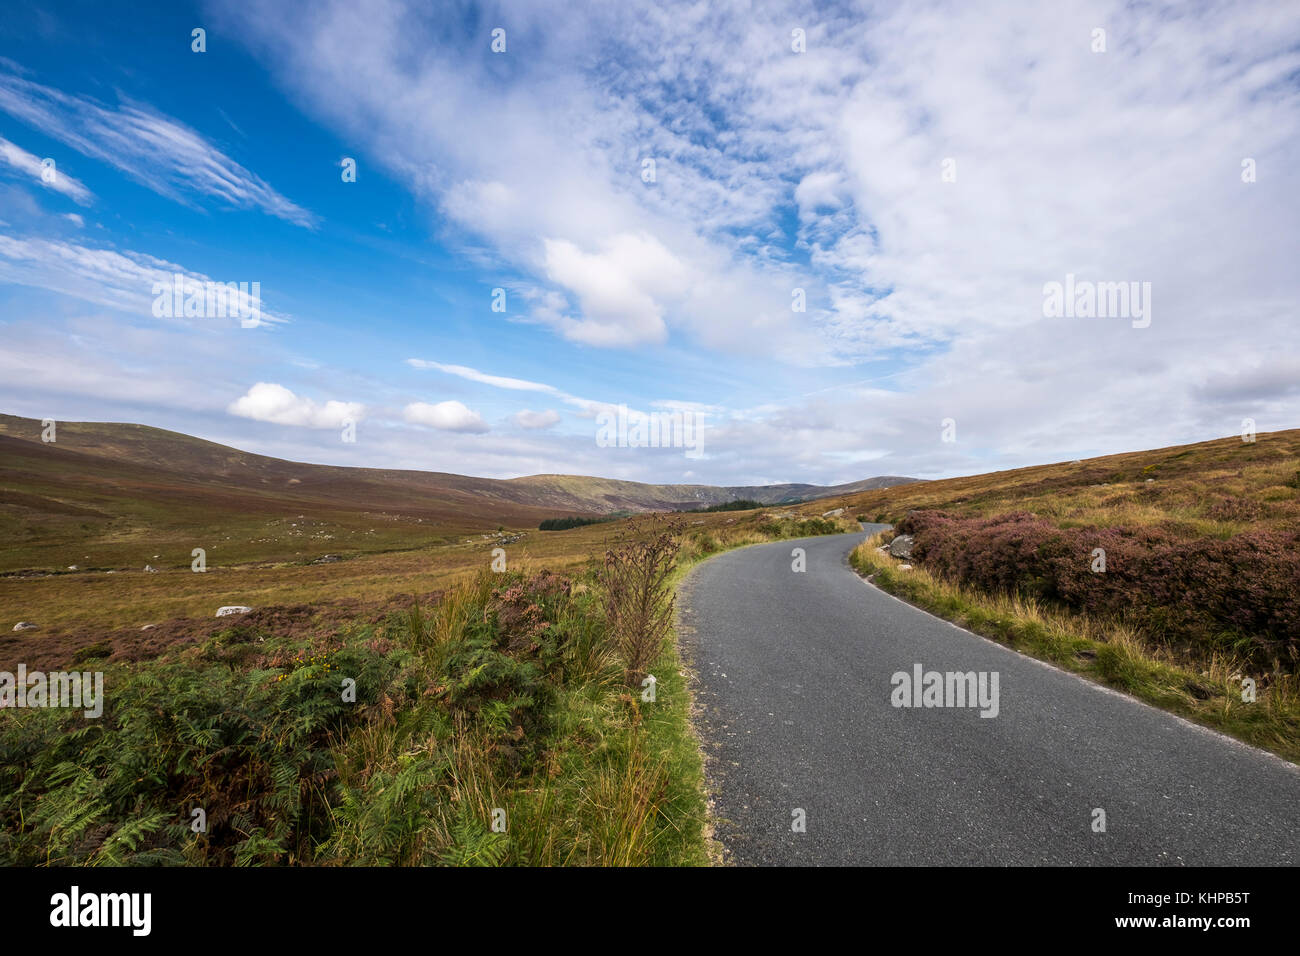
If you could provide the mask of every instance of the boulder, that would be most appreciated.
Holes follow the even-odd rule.
[[[20,621],[12,628],[13,632],[39,628],[36,623],[24,621]]]
[[[143,570],[149,573],[157,573],[157,569],[156,569],[150,565],[146,565]]]
[[[216,617],[250,613],[254,609],[247,606],[224,606],[219,608],[216,613]]]
[[[840,517],[844,512],[845,508],[839,508],[826,512],[820,516],[824,518],[829,517]]]
[[[903,534],[895,537],[891,542],[889,546],[889,553],[894,557],[907,559],[911,557],[914,540],[913,535]]]

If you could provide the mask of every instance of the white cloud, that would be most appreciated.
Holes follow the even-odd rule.
[[[487,432],[488,427],[479,414],[471,410],[459,401],[449,400],[435,404],[419,402],[409,404],[405,407],[403,415],[407,422],[446,431],[479,434]]]
[[[586,414],[592,414],[607,403],[582,398],[568,393],[548,384],[516,378],[494,375],[466,366],[439,363],[427,360],[412,358],[406,360],[406,364],[416,368],[427,369],[435,369],[473,382],[507,390],[540,392],[552,395],[564,402],[583,409]]]
[[[79,180],[66,174],[59,169],[56,161],[51,171],[53,176],[45,176],[46,170],[41,159],[0,136],[0,159],[13,170],[27,177],[32,181],[67,196],[82,205],[89,205],[93,199],[93,195]],[[71,219],[76,214],[68,214]]]
[[[706,460],[691,465],[704,481],[847,480],[882,471],[928,475],[966,473],[1234,434],[1245,416],[1265,430],[1297,424],[1294,368],[1300,276],[1293,263],[1300,199],[1288,172],[1300,165],[1300,23],[1275,1],[1210,2],[1178,10],[1116,2],[988,9],[948,1],[904,6],[843,3],[811,13],[795,4],[674,4],[657,11],[559,0],[500,10],[519,56],[492,58],[467,30],[431,31],[418,7],[393,0],[361,7],[349,3],[229,5],[223,15],[301,105],[422,200],[444,240],[522,297],[526,316],[574,343],[639,349],[602,363],[562,342],[510,367],[520,378],[416,359],[408,363],[493,388],[540,394],[582,409],[602,406],[539,382],[561,364],[589,394],[686,397],[731,408],[710,413]],[[504,472],[571,470],[653,479],[669,473],[671,457],[591,448],[590,436],[505,429],[487,439],[444,435],[437,448],[403,452],[395,425],[388,453],[447,469]],[[7,261],[0,242],[0,270],[54,283],[104,302],[154,264],[133,255],[74,247],[25,247]],[[1152,281],[1156,308],[1151,327],[1042,317],[1042,286],[1072,273],[1084,279]],[[808,53],[789,52],[790,24],[807,27]],[[1090,52],[1092,27],[1108,26],[1108,52]],[[791,288],[807,290],[808,313],[791,313]],[[958,442],[942,443],[940,421],[956,418]],[[1258,162],[1258,182],[1240,181],[1242,158]],[[521,355],[535,340],[509,339],[500,354]],[[642,158],[656,158],[656,182],[641,181]],[[941,162],[952,157],[958,179],[944,183]]]
[[[558,423],[562,418],[556,410],[534,411],[525,409],[517,413],[513,418],[514,422],[522,428],[535,430],[548,428]]]
[[[545,267],[549,278],[576,293],[582,308],[582,319],[562,319],[559,324],[566,337],[591,345],[622,346],[662,342],[668,334],[663,318],[664,301],[679,298],[685,290],[686,268],[653,236],[642,234],[619,234],[602,242],[599,252],[585,253],[572,243],[562,239],[544,239]]]
[[[299,396],[284,386],[274,383],[258,382],[244,395],[229,405],[227,410],[230,414],[270,423],[320,429],[340,428],[344,422],[358,422],[366,410],[362,404],[330,400],[321,405],[310,399]]]
[[[556,389],[549,385],[515,378],[491,375],[466,366],[446,364],[416,358],[406,359],[406,364],[418,369],[434,369],[472,381],[500,388],[515,390],[538,391],[556,393]]]
[[[194,130],[139,103],[127,101],[116,108],[107,107],[88,97],[71,95],[9,73],[0,73],[0,109],[92,158],[104,161],[157,193],[188,205],[194,193],[233,208],[257,209],[300,226],[313,227],[317,217],[293,203]]]
[[[54,291],[135,315],[152,316],[156,289],[173,290],[176,274],[183,277],[182,288],[188,290],[212,281],[210,277],[148,254],[110,249],[54,240],[0,236],[0,281]],[[239,280],[248,282],[248,295],[241,291],[231,300],[225,315],[215,319],[186,319],[177,315],[163,321],[211,322],[238,322],[237,314],[258,315],[258,325],[271,325],[287,322],[287,317],[267,309],[262,299],[253,295],[251,280]]]

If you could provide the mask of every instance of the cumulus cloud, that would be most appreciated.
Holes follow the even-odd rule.
[[[258,382],[244,395],[230,404],[227,409],[230,414],[263,422],[319,429],[338,429],[346,422],[358,422],[366,411],[362,404],[330,400],[321,405],[309,398],[299,396],[286,387],[274,383]]]
[[[587,253],[564,239],[544,239],[545,265],[548,277],[577,294],[582,311],[580,319],[561,319],[558,324],[567,337],[592,345],[631,345],[664,341],[668,332],[663,319],[664,301],[679,298],[685,288],[686,268],[657,239],[647,234],[619,234],[604,241],[598,251]]]
[[[413,424],[422,425],[445,431],[478,434],[487,432],[489,428],[480,415],[455,399],[433,404],[417,402],[406,405],[403,414],[406,421]]]

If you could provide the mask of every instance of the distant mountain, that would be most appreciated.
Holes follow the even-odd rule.
[[[532,500],[537,504],[571,509],[582,506],[594,512],[657,510],[690,510],[742,499],[768,504],[793,503],[904,484],[918,480],[905,477],[883,476],[835,486],[823,486],[795,483],[760,486],[726,486],[654,484],[569,475],[537,475],[508,480],[510,484],[530,488]]]
[[[689,510],[744,498],[774,504],[819,498],[909,482],[907,477],[880,477],[833,487],[799,484],[746,487],[659,485],[583,476],[541,475],[502,480],[433,472],[305,464],[254,454],[179,433],[137,424],[57,422],[57,442],[43,443],[41,421],[0,414],[0,537],[0,570],[57,563],[77,541],[95,541],[98,560],[120,551],[114,543],[167,537],[170,528],[178,537],[199,526],[226,537],[248,541],[270,522],[291,520],[318,521],[322,539],[336,545],[366,536],[367,547],[402,545],[414,525],[423,533],[448,536],[502,526],[531,528],[547,517],[669,510]]]

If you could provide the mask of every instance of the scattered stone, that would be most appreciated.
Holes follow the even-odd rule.
[[[156,628],[156,624],[147,624],[142,626],[140,630],[145,631]]]
[[[901,571],[909,571],[914,567],[910,564],[901,564],[898,569]]]
[[[16,632],[26,630],[39,628],[36,623],[24,621],[20,621],[11,629]]]
[[[157,569],[150,565],[146,565],[143,570],[148,573],[157,573]]]
[[[321,564],[334,563],[342,560],[339,556],[331,554],[326,554],[315,560],[311,563],[317,565]]]
[[[891,542],[889,546],[889,553],[894,557],[907,559],[911,557],[912,550],[914,543],[914,539],[913,535],[903,534],[895,537]]]
[[[844,513],[845,508],[839,508],[824,513],[820,516],[824,518],[829,517],[838,517]]]
[[[71,571],[75,571],[79,570],[78,566],[74,565],[70,565],[72,566],[67,566],[67,570]]]
[[[1146,480],[1145,478],[1145,483],[1152,483],[1156,480],[1152,478],[1147,478]]]
[[[223,606],[218,609],[216,613],[217,617],[234,615],[239,614],[245,614],[251,612],[253,608],[246,606]]]

